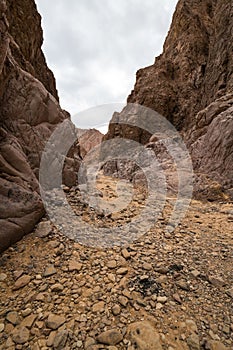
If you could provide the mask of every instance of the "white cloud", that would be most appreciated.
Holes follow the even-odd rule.
[[[161,53],[164,40],[168,31],[177,0],[120,0],[116,1],[110,0],[68,0],[57,0],[56,3],[46,0],[35,0],[42,17],[42,24],[44,32],[44,44],[43,48],[49,65],[55,75],[61,103],[63,108],[74,114],[84,109],[100,104],[125,101],[135,82],[135,74],[138,69],[153,63],[155,56]]]

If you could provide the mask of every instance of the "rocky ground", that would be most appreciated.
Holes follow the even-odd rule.
[[[94,350],[98,349],[185,350],[221,350],[233,348],[233,324],[232,301],[233,295],[232,254],[233,204],[216,202],[206,203],[193,200],[184,220],[172,234],[164,232],[171,201],[153,228],[147,234],[127,246],[104,249],[83,246],[64,237],[45,217],[33,233],[3,253],[0,258],[0,349],[30,349],[34,350],[57,349],[79,349]],[[66,195],[78,214],[82,213],[84,220],[88,221],[91,213],[97,224],[108,226],[125,224],[143,205],[145,193],[136,193],[130,208],[116,215],[106,217],[93,213],[79,201],[77,189],[73,189]],[[104,195],[114,197],[114,182],[110,180],[99,186]]]

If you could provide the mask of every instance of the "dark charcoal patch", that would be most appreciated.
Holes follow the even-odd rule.
[[[154,277],[150,276],[146,278],[143,278],[143,279],[137,276],[133,278],[132,278],[130,282],[129,283],[129,287],[131,288],[133,287],[135,291],[139,292],[145,297],[152,294],[158,294],[161,289],[161,287],[159,283],[157,283]]]
[[[176,272],[181,271],[182,271],[184,267],[182,265],[172,264],[174,265],[170,265],[169,268],[170,271],[178,271]]]

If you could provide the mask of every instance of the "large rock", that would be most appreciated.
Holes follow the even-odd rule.
[[[95,129],[77,129],[78,137],[79,144],[80,150],[79,152],[81,157],[83,158],[94,148],[101,144],[103,138],[103,134],[99,131]]]
[[[139,350],[162,350],[162,344],[160,338],[160,336],[156,329],[150,323],[146,321],[141,321],[143,322],[137,322],[130,325],[129,326],[127,332],[127,338],[131,343],[130,350],[138,349]]]

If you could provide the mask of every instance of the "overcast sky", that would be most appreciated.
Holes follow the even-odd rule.
[[[134,85],[136,71],[140,68],[153,64],[154,58],[162,52],[162,46],[169,28],[177,0],[61,0],[52,1],[44,0],[36,0],[39,12],[42,16],[42,24],[44,32],[44,42],[43,49],[49,66],[55,75],[62,108],[68,110],[72,115],[91,107],[108,103],[125,102]]]

